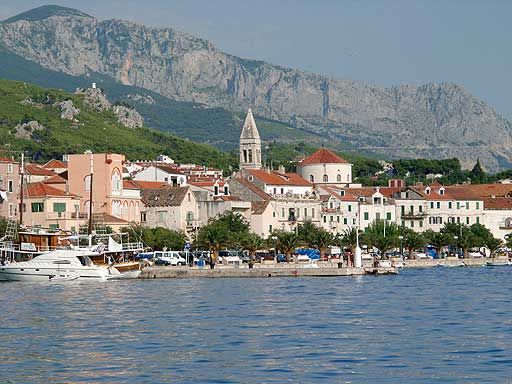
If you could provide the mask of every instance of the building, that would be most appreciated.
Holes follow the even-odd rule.
[[[134,174],[133,179],[139,181],[145,181],[164,182],[172,186],[187,186],[187,177],[184,173],[179,170],[177,166],[170,164],[160,163],[156,163],[152,164],[150,163],[141,170]]]
[[[18,200],[20,184],[20,167],[18,162],[8,158],[0,158],[0,216],[7,218],[15,218],[18,214],[18,210],[19,204]]]
[[[240,169],[259,169],[262,167],[262,163],[261,140],[251,109],[249,109],[244,123],[240,138]]]
[[[68,188],[70,193],[80,197],[80,211],[88,214],[89,210],[91,186],[91,167],[93,172],[92,194],[93,204],[93,213],[108,215],[129,222],[140,222],[140,209],[141,205],[140,190],[137,184],[123,181],[122,172],[125,159],[125,155],[108,153],[98,154],[87,153],[68,155]]]
[[[198,206],[195,195],[189,186],[183,187],[175,187],[167,186],[163,188],[147,189],[142,189],[142,197],[143,207],[141,211],[141,224],[148,227],[161,227],[173,230],[182,231],[188,234],[195,232],[200,226]]]
[[[74,232],[78,232],[80,225],[86,223],[85,219],[79,215],[80,209],[80,198],[73,194],[68,193],[42,182],[38,182],[27,184],[26,190],[24,187],[23,218],[23,225],[34,228],[59,229]]]
[[[348,185],[352,183],[352,164],[351,164],[333,152],[327,149],[322,147],[310,156],[298,163],[297,168],[297,173],[304,179],[312,183],[323,185],[324,184],[329,184]]]

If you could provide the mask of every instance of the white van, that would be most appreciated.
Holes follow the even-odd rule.
[[[157,264],[162,264],[168,266],[168,265],[175,266],[181,265],[183,266],[187,264],[186,260],[183,256],[183,252],[177,251],[154,251],[154,257]]]

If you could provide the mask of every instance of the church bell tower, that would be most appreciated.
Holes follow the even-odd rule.
[[[259,134],[251,109],[249,108],[240,137],[240,169],[261,169],[262,164],[261,155],[261,140]]]

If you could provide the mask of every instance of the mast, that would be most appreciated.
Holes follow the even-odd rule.
[[[93,154],[91,151],[90,158],[90,184],[89,189],[90,187],[89,200],[89,212],[88,231],[88,235],[90,236],[92,235],[93,217],[92,219],[93,207]]]
[[[21,157],[20,175],[21,179],[20,184],[20,205],[19,209],[20,215],[20,224],[19,222],[20,227],[22,226],[23,222],[23,218],[24,198],[24,152],[22,152]]]

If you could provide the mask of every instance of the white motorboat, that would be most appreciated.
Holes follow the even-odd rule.
[[[91,260],[91,257],[97,255],[89,251],[61,249],[39,255],[28,261],[18,262],[14,262],[0,266],[0,280],[19,281],[51,281],[81,279],[89,279],[106,280],[121,273],[113,266],[103,266],[94,264]]]
[[[486,262],[486,266],[492,266],[490,267],[499,266],[508,266],[512,265],[512,261],[508,260],[495,260],[493,261],[488,261]]]

